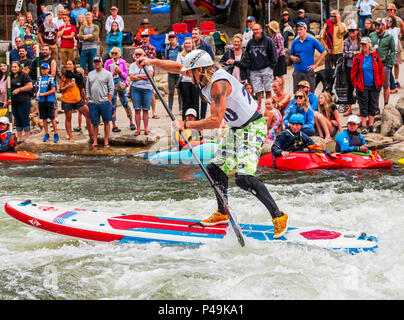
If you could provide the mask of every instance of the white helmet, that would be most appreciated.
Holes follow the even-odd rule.
[[[196,49],[187,54],[185,57],[183,68],[182,67],[181,71],[186,71],[197,68],[202,67],[207,67],[212,65],[213,63],[211,56],[205,51],[203,50]]]
[[[361,122],[359,117],[355,115],[352,115],[348,117],[347,122],[348,123],[352,122],[358,125],[360,125]]]
[[[8,118],[6,117],[0,117],[0,123],[9,125],[10,123]]]

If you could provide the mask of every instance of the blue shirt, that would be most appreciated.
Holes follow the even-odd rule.
[[[55,81],[54,77],[48,76],[37,77],[37,82],[39,90],[39,93],[44,93],[48,91],[53,87],[56,87]],[[47,97],[47,102],[51,102],[55,101],[55,95],[53,94],[46,96],[40,96],[38,99],[39,102],[44,102]],[[48,85],[51,80],[52,83],[49,88],[48,90]]]
[[[284,123],[284,127],[287,128],[289,124],[289,119],[291,115],[295,113],[299,113],[303,115],[304,119],[304,123],[302,127],[302,130],[308,128],[314,128],[315,123],[314,116],[314,112],[313,110],[310,106],[307,111],[305,111],[296,104],[293,104],[288,106],[285,110],[285,114],[283,122]]]
[[[364,58],[362,66],[363,70],[363,74],[364,84],[366,86],[374,86],[374,72],[373,68],[372,55],[369,54],[367,57],[364,54],[363,56]]]
[[[378,4],[373,0],[367,0],[369,1],[363,0],[359,0],[356,5],[356,8],[360,8],[360,10],[359,14],[363,16],[366,15],[370,15],[372,14],[371,9],[375,7]]]
[[[343,131],[339,133],[336,137],[336,143],[339,147],[341,153],[346,152],[353,152],[355,151],[355,147],[350,145],[351,140],[347,130],[343,130]],[[359,134],[360,139],[363,145],[367,144],[362,134]]]
[[[85,16],[86,13],[88,12],[86,8],[82,8],[80,9],[75,9],[71,11],[70,16],[74,18],[77,24],[77,17],[81,14]]]
[[[303,43],[299,38],[299,37],[295,39],[292,43],[291,48],[290,55],[299,56],[302,62],[294,62],[294,70],[298,72],[309,72],[308,67],[314,64],[314,51],[317,50],[321,55],[325,50],[324,48],[314,37],[307,35]]]
[[[121,49],[121,53],[123,53],[122,43],[123,39],[123,35],[122,32],[116,32],[115,34],[111,32],[110,31],[107,35],[106,39],[106,43],[108,46],[106,54],[109,54],[112,48],[114,47],[118,47]]]

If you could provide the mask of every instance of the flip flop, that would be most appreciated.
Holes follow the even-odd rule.
[[[150,131],[148,130],[144,130],[145,135],[149,135],[150,133]]]
[[[139,136],[140,135],[140,131],[136,131],[134,134],[135,136]]]
[[[109,144],[105,144],[104,147],[105,148],[110,148],[110,145]]]
[[[157,115],[153,115],[152,118],[155,119],[159,119],[161,118]]]

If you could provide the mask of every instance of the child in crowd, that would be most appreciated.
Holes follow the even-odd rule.
[[[267,125],[267,134],[266,143],[274,141],[276,137],[282,130],[282,116],[280,112],[279,107],[275,99],[271,97],[271,98],[266,99],[265,104],[264,118],[266,119]]]
[[[43,121],[43,125],[45,133],[43,140],[43,142],[47,142],[50,138],[48,128],[48,124],[47,119],[50,119],[53,126],[54,132],[54,143],[57,143],[59,141],[59,137],[57,127],[57,123],[55,119],[55,112],[54,108],[56,87],[55,78],[49,75],[50,67],[48,63],[41,63],[41,76],[37,80],[38,96],[39,113],[40,117]]]
[[[0,117],[0,153],[7,152],[13,152],[16,144],[16,136],[10,130],[10,123],[8,118],[6,117]]]

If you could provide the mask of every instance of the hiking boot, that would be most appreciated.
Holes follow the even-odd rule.
[[[217,211],[216,211],[207,219],[200,221],[200,224],[204,226],[214,226],[220,224],[226,224],[229,222],[229,218],[227,214],[222,214],[221,212]]]
[[[287,232],[288,226],[288,215],[282,212],[284,214],[280,217],[277,217],[272,220],[274,225],[274,233],[273,238],[276,239],[280,238]]]
[[[54,143],[58,143],[59,141],[59,135],[58,134],[54,134]]]
[[[49,134],[45,134],[43,140],[43,142],[47,142],[48,141],[50,137]]]

